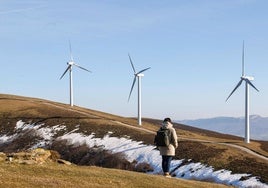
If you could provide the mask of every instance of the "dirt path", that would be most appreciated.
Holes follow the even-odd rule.
[[[221,142],[210,141],[206,140],[199,139],[183,138],[180,137],[181,140],[193,141],[198,142],[209,143],[223,145],[235,148],[243,151],[256,157],[264,160],[268,162],[268,158],[266,156],[256,153],[256,152],[245,147],[234,144]]]
[[[253,151],[249,149],[242,146],[234,145],[236,144],[224,143],[216,143],[219,144],[224,145],[232,147],[237,148],[250,154],[254,156],[262,159],[268,162],[268,158]]]

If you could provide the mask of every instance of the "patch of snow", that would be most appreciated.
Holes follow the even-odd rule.
[[[20,120],[20,121],[17,122],[15,128],[15,130],[28,130],[33,129],[37,130],[38,129],[45,124],[37,124],[39,125],[24,123],[24,122]]]
[[[61,130],[65,130],[66,128],[66,127],[62,125],[58,125],[51,127],[41,127],[45,125],[43,124],[39,124],[37,125],[33,124],[29,124],[24,122],[20,120],[20,121],[17,122],[15,128],[16,133],[12,135],[8,136],[4,135],[0,136],[0,143],[6,142],[10,142],[13,140],[22,133],[21,131],[31,130],[35,130],[37,135],[41,137],[42,139],[37,144],[32,146],[31,149],[34,149],[38,147],[44,147],[50,144],[53,136],[59,131]]]
[[[1,136],[0,137],[0,144],[6,142],[11,138],[13,137],[11,136],[3,135]]]
[[[21,129],[24,125],[25,123],[24,122],[20,120],[20,121],[17,122],[15,128],[16,129]]]

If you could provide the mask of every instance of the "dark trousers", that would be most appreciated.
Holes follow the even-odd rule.
[[[162,159],[162,169],[164,173],[169,173],[170,165],[172,158],[172,156],[164,156],[163,154]]]

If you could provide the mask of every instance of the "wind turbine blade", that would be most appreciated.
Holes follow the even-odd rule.
[[[227,97],[226,102],[230,97],[241,84],[243,80],[241,79],[237,85],[236,86],[231,93],[231,94]]]
[[[86,71],[91,72],[91,71],[78,65],[74,63],[73,65],[77,66],[77,67]]]
[[[73,62],[73,58],[72,53],[71,43],[69,39],[69,43],[70,57],[72,62]]]
[[[134,87],[136,81],[136,77],[135,75],[132,85],[128,99],[129,102],[130,97]]]
[[[242,54],[242,76],[246,75],[244,73],[245,69],[244,64],[244,41],[243,39],[243,43]]]
[[[135,75],[136,73],[136,71],[131,58],[129,54],[128,53],[129,59],[130,60],[134,73]]]
[[[144,69],[138,72],[137,74],[139,74],[151,68],[151,67]]]
[[[62,78],[71,67],[71,65],[69,65],[60,78],[61,80]]]
[[[248,80],[245,81],[252,86],[255,90],[259,92],[259,90]]]

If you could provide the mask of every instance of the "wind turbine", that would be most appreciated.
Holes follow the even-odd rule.
[[[141,73],[147,70],[151,68],[150,67],[142,70],[138,72],[136,72],[136,71],[131,58],[129,54],[128,54],[130,62],[134,72],[134,78],[130,92],[128,99],[128,101],[129,101],[131,94],[135,84],[137,77],[138,79],[138,125],[142,125],[141,118],[141,77],[142,77],[145,75]]]
[[[75,66],[86,71],[90,72],[92,71],[87,70],[87,69],[80,66],[74,62],[72,54],[72,50],[70,41],[69,40],[70,56],[71,60],[67,62],[68,67],[66,69],[60,78],[61,80],[69,69],[70,83],[70,106],[73,106],[73,82],[72,69],[73,67],[71,66]]]
[[[260,91],[250,82],[254,80],[254,77],[250,76],[246,76],[244,70],[244,41],[243,41],[242,58],[242,75],[239,82],[238,83],[226,100],[227,101],[230,97],[241,84],[244,80],[245,82],[245,141],[243,142],[248,143],[250,143],[250,131],[249,114],[249,93],[248,88],[249,85],[255,89],[256,91]]]

